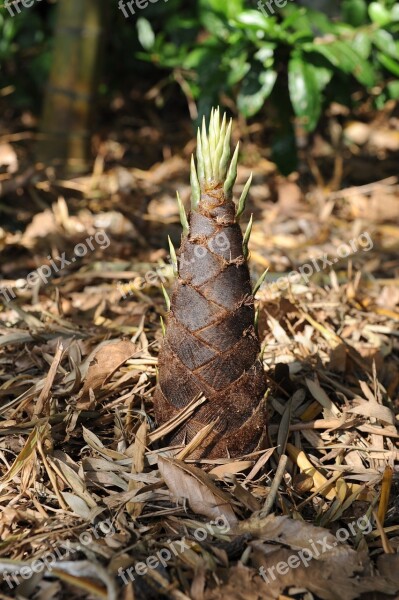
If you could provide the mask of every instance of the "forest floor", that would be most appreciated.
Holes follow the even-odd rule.
[[[189,199],[188,159],[194,148],[189,121],[166,132],[138,120],[130,125],[130,134],[117,134],[100,144],[91,175],[59,180],[47,171],[31,176],[19,165],[13,135],[0,137],[0,418],[0,598],[71,599],[78,598],[204,600],[290,598],[334,600],[399,597],[399,483],[398,479],[399,345],[399,182],[395,174],[399,150],[397,121],[391,113],[369,122],[347,122],[339,149],[320,135],[315,137],[301,164],[300,176],[281,177],[265,151],[262,127],[255,126],[243,132],[243,159],[235,192],[238,197],[251,170],[255,175],[245,220],[253,213],[254,225],[250,245],[253,282],[268,268],[266,280],[258,292],[259,328],[268,383],[269,449],[232,460],[191,460],[186,448],[166,448],[164,438],[170,427],[155,427],[152,402],[156,379],[157,356],[162,337],[160,318],[166,314],[162,288],[172,289],[173,273],[168,254],[167,234],[179,245],[180,227],[174,191],[178,190],[187,207]]]

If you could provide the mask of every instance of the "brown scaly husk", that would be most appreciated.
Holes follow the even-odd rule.
[[[206,182],[200,177],[201,185],[199,202],[189,214],[189,232],[183,239],[179,253],[179,272],[171,300],[164,343],[159,356],[159,381],[154,400],[156,418],[159,425],[175,416],[197,396],[203,394],[207,399],[186,422],[169,437],[169,444],[188,442],[205,426],[217,420],[214,427],[191,457],[221,457],[242,455],[264,447],[266,440],[266,419],[264,398],[266,389],[258,337],[254,327],[254,303],[242,233],[236,218],[236,210],[229,188],[232,184],[214,176]],[[199,172],[202,157],[199,152]],[[219,117],[215,111],[211,118]]]

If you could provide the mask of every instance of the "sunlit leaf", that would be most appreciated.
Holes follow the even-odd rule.
[[[381,52],[392,57],[392,58],[399,59],[399,50],[396,42],[392,34],[387,31],[382,29],[377,29],[379,30],[374,31],[371,38],[373,42]]]
[[[280,27],[273,18],[265,16],[258,10],[248,10],[243,12],[242,12],[236,16],[235,21],[239,26],[242,26],[261,30],[266,31],[271,33],[279,31]]]
[[[215,12],[220,14],[227,18],[231,18],[243,11],[243,0],[201,0],[199,3],[203,10],[211,9]]]
[[[301,118],[301,122],[308,131],[312,131],[317,124],[321,110],[321,91],[318,84],[316,72],[312,65],[304,61],[302,57],[298,56],[291,59],[289,63],[288,79],[289,91],[292,104],[296,115]]]
[[[368,10],[370,18],[373,22],[380,26],[384,26],[389,23],[392,19],[391,15],[387,8],[386,8],[379,2],[372,2],[369,6]]]
[[[266,99],[272,91],[278,74],[274,71],[269,70],[258,73],[256,71],[252,71],[245,79],[237,98],[238,109],[247,117],[250,117],[256,114],[262,107]]]
[[[141,44],[147,51],[152,48],[154,44],[155,40],[155,35],[151,25],[149,21],[142,17],[137,18],[137,25],[138,37]]]
[[[369,33],[363,32],[364,31],[359,31],[354,38],[352,42],[352,47],[363,59],[367,59],[370,54],[372,42]]]
[[[365,60],[347,43],[340,40],[336,40],[329,43],[310,43],[303,46],[304,51],[317,52],[324,56],[328,61],[338,69],[347,73],[351,73],[359,82],[368,87],[372,87],[375,82],[375,75],[372,66]]]
[[[389,56],[380,52],[377,56],[380,62],[385,68],[396,76],[399,77],[399,63]]]

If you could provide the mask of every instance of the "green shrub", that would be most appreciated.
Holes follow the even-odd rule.
[[[288,172],[295,166],[295,137],[293,131],[294,118],[309,133],[315,129],[324,110],[333,100],[352,106],[354,92],[359,90],[374,97],[377,108],[381,108],[389,98],[398,98],[399,44],[396,37],[399,27],[399,3],[381,1],[368,3],[364,0],[345,0],[342,4],[339,18],[331,19],[321,12],[302,6],[292,1],[272,16],[265,16],[260,10],[246,7],[244,0],[198,0],[195,17],[180,16],[175,13],[167,17],[159,34],[154,34],[149,20],[140,16],[137,25],[140,40],[145,50],[139,57],[163,68],[179,72],[179,78],[184,78],[190,95],[198,101],[200,117],[205,114],[226,95],[234,101],[241,114],[247,118],[254,117],[269,101],[278,117],[273,148],[275,158],[283,171]]]

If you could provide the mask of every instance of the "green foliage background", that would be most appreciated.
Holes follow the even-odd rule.
[[[177,80],[183,93],[196,101],[200,116],[209,112],[211,106],[226,100],[245,118],[262,118],[269,106],[277,118],[273,144],[274,157],[283,171],[288,172],[295,166],[294,122],[309,132],[314,131],[330,102],[335,101],[351,107],[356,103],[370,97],[378,110],[389,100],[399,98],[399,3],[386,0],[371,2],[364,0],[345,0],[335,5],[333,18],[314,8],[319,2],[296,2],[291,0],[273,15],[267,17],[256,7],[257,3],[243,0],[199,0],[189,3],[185,0],[159,0],[125,20],[116,0],[111,5],[105,68],[101,92],[106,97],[116,92],[127,92],[137,78],[166,79],[166,83],[175,86]],[[12,86],[10,101],[15,108],[30,106],[37,111],[50,64],[52,26],[54,7],[50,5],[46,11],[40,12],[33,7],[12,18],[3,7],[0,14],[0,90]]]

